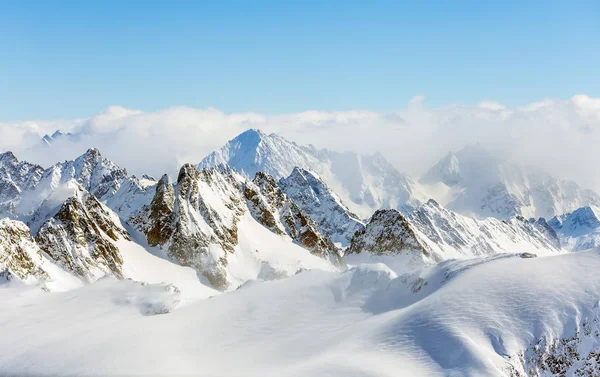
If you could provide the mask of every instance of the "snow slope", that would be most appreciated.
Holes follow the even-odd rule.
[[[540,258],[499,257],[464,261],[451,261],[407,275],[398,276],[384,265],[362,265],[344,273],[309,271],[281,280],[246,285],[236,291],[181,306],[177,291],[164,285],[142,285],[129,281],[107,280],[69,292],[49,294],[23,287],[0,288],[0,299],[12,309],[0,311],[3,339],[0,345],[0,373],[7,374],[137,375],[264,376],[598,376],[600,345],[600,277],[600,251],[591,251]]]

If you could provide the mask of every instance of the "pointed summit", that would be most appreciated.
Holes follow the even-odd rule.
[[[426,199],[424,195],[419,194],[416,181],[397,171],[381,154],[363,155],[352,152],[338,152],[325,149],[317,149],[310,145],[300,145],[274,133],[268,135],[257,129],[250,129],[231,140],[220,149],[210,154],[196,166],[200,168],[213,167],[221,164],[230,166],[250,179],[260,171],[272,176],[276,180],[288,177],[293,171],[297,167],[316,173],[330,187],[342,197],[347,205],[362,217],[369,217],[377,208],[395,208],[414,207]]]
[[[450,152],[423,176],[420,181],[426,184],[432,184],[438,182],[442,182],[448,186],[453,186],[461,181],[462,177],[460,169],[460,164],[458,158],[454,153]]]

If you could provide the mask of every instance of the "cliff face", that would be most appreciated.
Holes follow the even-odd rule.
[[[405,253],[415,253],[422,254],[426,256],[430,256],[430,250],[426,245],[422,244],[413,230],[406,218],[396,210],[390,209],[388,210],[379,210],[374,213],[364,230],[358,231],[352,239],[351,245],[347,250],[347,254],[366,252],[375,255],[391,255]]]
[[[39,230],[35,239],[40,248],[58,264],[66,270],[87,281],[91,281],[105,274],[113,275],[118,278],[123,278],[122,267],[123,261],[119,250],[115,243],[120,239],[130,239],[128,234],[106,208],[91,193],[79,192],[64,202],[55,216],[45,222]]]
[[[247,200],[250,212],[257,221],[275,233],[288,235],[296,242],[314,254],[323,258],[332,258],[337,261],[340,253],[329,239],[321,234],[316,223],[301,210],[299,206],[286,195],[278,186],[273,177],[264,173],[258,172],[252,182],[246,182],[244,189],[244,194]]]
[[[20,280],[26,280],[30,278],[44,279],[48,278],[48,274],[43,270],[43,262],[42,252],[31,236],[28,227],[22,222],[6,219],[0,219],[0,280],[11,280],[15,277]]]

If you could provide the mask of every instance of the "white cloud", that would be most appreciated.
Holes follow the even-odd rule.
[[[35,121],[15,123],[0,123],[0,150],[13,150],[20,158],[32,160],[46,166],[57,161],[74,158],[90,147],[98,147],[105,155],[135,174],[148,173],[157,176],[166,171],[173,175],[183,162],[197,163],[207,154],[248,128],[259,128],[266,132],[275,132],[299,143],[337,150],[352,150],[364,153],[382,152],[399,170],[418,176],[450,150],[457,150],[469,143],[478,142],[519,161],[536,165],[563,177],[575,179],[585,186],[600,190],[600,177],[595,172],[600,153],[600,99],[579,94],[567,100],[549,99],[519,107],[508,107],[492,101],[485,101],[475,105],[454,104],[433,108],[427,107],[423,95],[413,97],[406,106],[393,113],[380,113],[362,110],[339,112],[307,111],[291,114],[224,113],[214,108],[201,109],[178,107],[147,113],[116,106],[88,119],[63,121]],[[39,142],[40,137],[57,129],[82,133],[80,142],[63,142],[63,147],[49,149],[29,148]]]

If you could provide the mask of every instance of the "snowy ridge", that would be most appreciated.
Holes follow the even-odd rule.
[[[430,265],[449,259],[460,259],[492,256],[505,253],[527,253],[533,255],[551,255],[561,252],[560,241],[553,229],[542,219],[536,221],[519,218],[503,221],[492,218],[478,220],[466,217],[453,212],[431,200],[407,216],[393,209],[377,211],[368,222],[365,229],[356,233],[347,251],[346,262],[352,264],[384,262],[399,274],[418,267]]]
[[[250,129],[231,140],[220,149],[212,153],[200,162],[196,167],[201,168],[222,165],[227,165],[252,178],[259,171],[269,174],[277,180],[288,177],[296,167],[314,172],[341,197],[351,210],[364,217],[370,216],[377,208],[395,208],[401,210],[409,210],[427,199],[419,192],[417,182],[411,178],[400,173],[379,154],[369,155],[361,155],[351,152],[336,152],[324,149],[319,150],[311,146],[301,146],[275,134],[266,134],[258,130]]]
[[[342,203],[342,201],[315,173],[296,167],[292,172],[289,177],[281,179],[279,184],[283,192],[295,202],[317,225],[322,233],[333,241],[343,246],[348,246],[354,234],[359,230],[364,229],[364,223]]]
[[[277,276],[287,276],[294,273],[299,269],[317,266],[327,269],[334,269],[328,259],[337,255],[335,248],[318,231],[312,222],[284,195],[270,176],[259,173],[253,182],[246,182],[244,178],[232,169],[223,166],[199,170],[187,163],[181,168],[176,185],[172,185],[165,175],[157,186],[156,194],[150,205],[145,205],[138,215],[128,221],[146,235],[148,244],[165,249],[168,256],[183,265],[193,267],[202,273],[215,288],[223,290],[234,288],[248,280],[264,277],[266,270],[278,270]],[[260,234],[272,244],[256,242],[255,237]],[[277,246],[281,248],[279,254],[271,255],[271,249]],[[296,262],[290,263],[288,258],[298,258]]]
[[[570,213],[554,217],[548,223],[556,232],[560,237],[562,246],[566,249],[572,251],[580,251],[600,246],[600,209],[588,206],[580,208]]]

